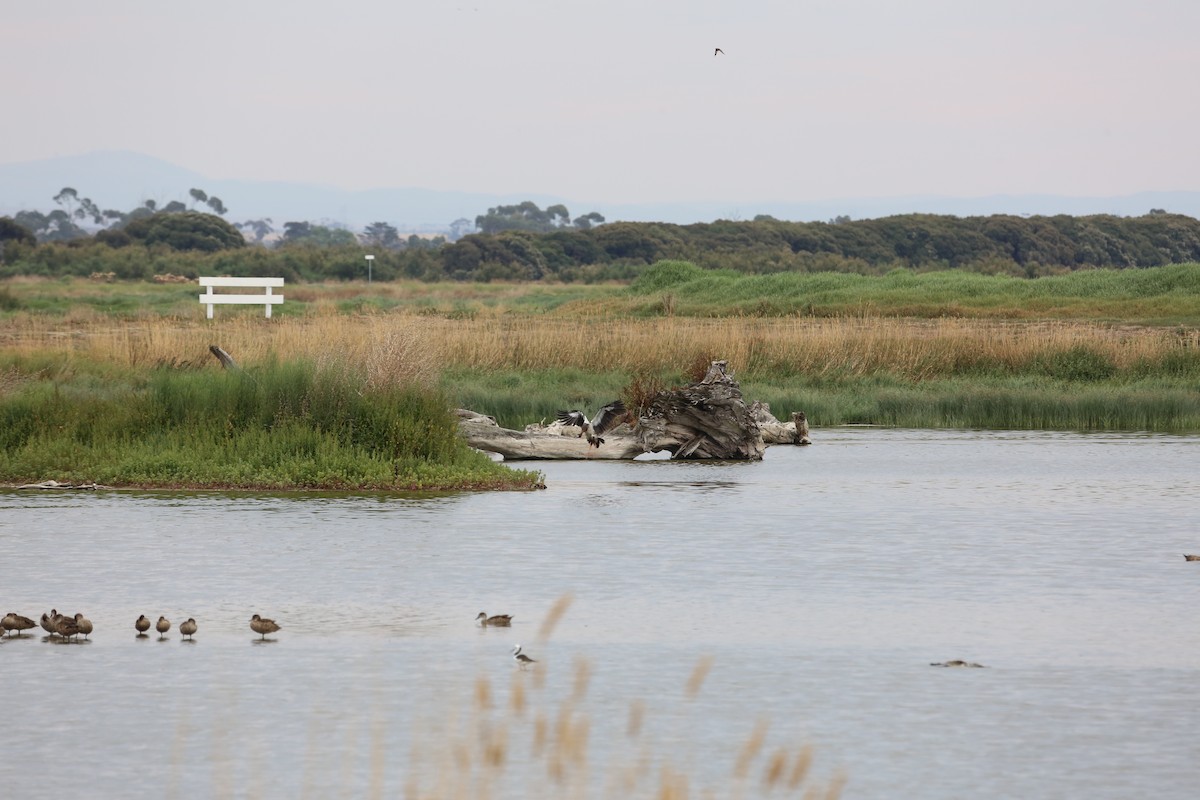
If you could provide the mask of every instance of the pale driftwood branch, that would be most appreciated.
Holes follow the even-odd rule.
[[[51,490],[68,490],[91,491],[106,488],[112,488],[97,484],[94,482],[70,483],[72,482],[62,483],[55,480],[49,480],[39,483],[19,485],[16,488],[20,490],[32,489]]]
[[[630,459],[647,452],[669,451],[673,458],[751,460],[760,459],[767,445],[811,443],[805,413],[794,413],[789,423],[775,419],[766,403],[755,403],[747,408],[737,384],[724,361],[715,361],[702,381],[684,388],[658,393],[640,416],[635,427],[624,424],[604,434],[604,442],[599,448],[590,447],[578,428],[557,422],[547,425],[534,424],[521,431],[501,428],[494,418],[466,410],[458,410],[460,433],[472,447],[511,459]]]

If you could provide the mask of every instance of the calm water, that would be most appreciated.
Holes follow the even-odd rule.
[[[2,793],[10,798],[404,796],[406,786],[445,780],[449,718],[470,712],[481,675],[502,705],[517,681],[552,712],[569,693],[579,659],[591,664],[591,683],[578,710],[590,720],[591,797],[622,797],[607,784],[624,760],[650,750],[690,775],[692,789],[729,787],[738,750],[759,720],[769,721],[767,746],[813,744],[816,776],[846,775],[845,797],[1192,798],[1200,781],[1200,622],[1200,567],[1180,555],[1200,551],[1200,437],[847,430],[817,430],[812,448],[772,447],[761,464],[547,462],[545,492],[421,498],[99,493],[91,494],[0,493],[0,606],[35,618],[50,608],[86,612],[97,627],[90,643],[58,646],[38,636],[0,642],[4,704]],[[509,764],[494,797],[559,797],[542,768],[526,768],[526,738],[514,727]],[[132,622],[166,613],[175,626],[167,640],[135,639]],[[545,614],[564,592],[574,600],[547,643],[536,639]],[[274,642],[256,643],[246,622],[255,611],[283,624]],[[685,700],[683,687],[699,657],[714,664],[697,698]],[[509,650],[518,641],[539,661],[540,676],[516,672]],[[474,628],[478,611],[516,615],[512,630]],[[629,707],[644,702],[645,725],[636,744],[625,735]],[[928,662],[962,658],[987,664],[984,670],[933,669]],[[201,625],[195,644],[182,643],[176,625],[192,615]],[[746,794],[762,785],[760,755]]]

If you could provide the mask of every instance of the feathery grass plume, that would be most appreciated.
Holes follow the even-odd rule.
[[[570,698],[571,702],[576,703],[582,702],[587,692],[591,673],[591,667],[590,662],[582,658],[575,659],[575,666],[573,686]]]
[[[568,593],[559,597],[550,608],[543,620],[536,635],[537,641],[543,643],[549,639],[554,629],[573,601],[572,595]]]
[[[626,735],[630,738],[635,738],[639,736],[642,730],[645,712],[645,703],[639,699],[631,702],[629,709],[628,719],[626,727]]]
[[[764,774],[764,784],[768,790],[772,789],[783,780],[787,762],[787,752],[781,747],[774,751],[767,763]]]
[[[475,702],[476,710],[481,711],[486,711],[490,709],[492,704],[490,683],[485,676],[481,675],[476,679],[475,686]]]
[[[805,745],[798,752],[788,775],[787,785],[788,789],[793,791],[799,788],[806,778],[812,764],[813,753],[811,745]]]
[[[511,681],[510,696],[510,710],[517,718],[523,716],[526,706],[526,702],[523,676],[521,672],[514,670]]]
[[[687,700],[694,700],[698,694],[712,667],[714,662],[714,657],[710,655],[704,655],[697,662],[685,685],[685,690],[684,695]]]
[[[748,774],[751,764],[760,751],[765,741],[769,726],[765,719],[760,719],[756,724],[750,735],[741,748],[735,763],[734,774],[739,781],[744,779]]]

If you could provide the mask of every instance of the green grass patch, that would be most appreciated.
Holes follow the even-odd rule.
[[[97,482],[117,486],[266,489],[395,490],[443,490],[485,488],[529,488],[541,481],[537,473],[511,470],[468,448],[457,435],[457,425],[442,394],[415,387],[370,389],[352,375],[318,370],[305,363],[269,364],[242,372],[167,369],[100,375],[85,369],[59,369],[50,373],[40,364],[9,363],[0,398],[0,480],[14,484],[48,479]]]
[[[628,288],[628,311],[641,315],[674,314],[682,316],[880,315],[929,317],[948,316],[979,316],[1003,318],[1056,318],[1134,321],[1159,324],[1200,321],[1200,264],[1178,264],[1154,268],[1082,270],[1064,275],[1033,279],[948,270],[921,273],[899,268],[879,277],[837,272],[812,273],[787,272],[752,276],[729,270],[704,270],[688,262],[662,261],[645,270]]]
[[[805,411],[813,427],[852,424],[873,424],[912,428],[956,428],[1088,431],[1146,431],[1166,433],[1193,433],[1200,430],[1200,391],[1192,377],[1159,376],[1148,378],[1067,379],[1032,371],[1017,375],[998,375],[911,381],[884,373],[870,376],[783,377],[766,373],[739,374],[745,400],[768,402],[776,416],[785,421],[792,411]],[[623,393],[630,377],[616,372],[592,373],[570,370],[469,372],[461,369],[444,375],[442,387],[454,404],[496,417],[501,426],[518,430],[530,423],[552,421],[558,409],[578,408],[590,413]],[[666,386],[679,386],[686,381],[678,374],[656,375]],[[1067,373],[1077,365],[1069,361]]]

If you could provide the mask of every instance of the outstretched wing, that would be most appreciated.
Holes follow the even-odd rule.
[[[591,423],[594,435],[599,436],[605,432],[614,428],[621,423],[627,411],[622,401],[618,399],[602,408],[593,419]]]
[[[557,413],[557,420],[567,425],[571,425],[583,428],[587,426],[587,420],[583,413],[577,410],[567,411],[559,410]]]

